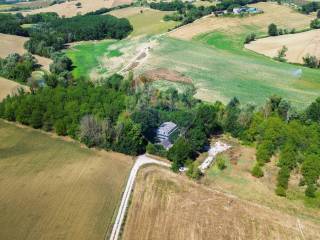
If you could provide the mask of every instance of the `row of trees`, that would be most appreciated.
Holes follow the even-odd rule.
[[[291,172],[295,170],[300,172],[303,178],[301,180],[300,185],[307,185],[305,192],[307,196],[314,197],[317,187],[317,183],[320,173],[320,97],[304,111],[299,113],[292,107],[290,103],[279,97],[273,95],[262,108],[257,110],[251,105],[242,107],[235,99],[227,105],[221,122],[224,130],[230,132],[232,135],[241,139],[245,142],[257,143],[257,149],[256,156],[257,162],[252,171],[252,176],[261,177],[264,175],[262,167],[275,155],[280,156],[277,164],[279,168],[277,182],[276,193],[281,196],[285,196]]]
[[[121,39],[126,37],[133,29],[131,25],[127,19],[119,19],[110,15],[86,15],[82,16],[78,16],[71,18],[61,18],[48,22],[38,24],[37,27],[30,30],[30,40],[24,45],[29,52],[44,56],[51,57],[53,53],[62,49],[63,49],[65,44],[75,41],[90,40],[98,40],[108,38]]]

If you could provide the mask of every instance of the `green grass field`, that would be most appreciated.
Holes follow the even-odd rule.
[[[106,41],[92,42],[77,45],[66,51],[67,56],[73,61],[75,67],[73,71],[73,75],[77,78],[82,77],[88,78],[93,68],[98,68],[100,71],[104,71],[100,64],[99,59],[103,57],[107,57],[110,58],[122,55],[120,51],[116,49],[112,49],[109,47],[117,41],[111,40],[104,40]],[[100,70],[99,68],[100,65]]]
[[[194,83],[198,90],[197,97],[207,101],[212,101],[219,100],[225,103],[235,96],[239,98],[241,102],[245,103],[252,102],[259,105],[264,103],[268,97],[274,94],[280,95],[292,102],[295,106],[300,107],[305,106],[315,99],[319,95],[320,87],[320,71],[286,63],[281,63],[249,51],[243,50],[242,45],[244,33],[240,35],[229,36],[224,33],[218,32],[202,35],[191,41],[187,41],[164,37],[160,41],[160,46],[154,50],[146,66],[142,67],[142,71],[157,67],[162,67],[179,71],[187,76],[192,78]],[[251,26],[246,31],[252,31]]]
[[[149,35],[154,35],[163,33],[174,27],[178,24],[178,22],[170,21],[164,21],[163,18],[165,15],[171,13],[169,12],[158,11],[150,10],[145,10],[144,12],[140,14],[141,13],[131,16],[129,16],[128,19],[132,25],[134,30],[133,31],[130,36]]]
[[[0,227],[0,239],[23,239],[28,240],[51,239],[71,240],[104,239],[106,233],[110,233],[112,220],[115,214],[131,164],[131,157],[116,153],[90,150],[82,147],[78,143],[68,142],[56,137],[52,137],[33,129],[16,127],[15,125],[6,123],[0,120]]]

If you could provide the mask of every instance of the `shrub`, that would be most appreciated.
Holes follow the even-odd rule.
[[[276,25],[273,23],[269,25],[268,28],[268,34],[271,36],[277,36],[278,34],[278,32],[277,25]]]
[[[225,169],[226,167],[226,163],[225,158],[222,157],[224,156],[218,156],[216,160],[217,167],[221,170]]]
[[[286,59],[285,59],[287,51],[288,51],[288,48],[285,46],[283,46],[278,52],[278,54],[274,59],[281,62],[286,62]]]
[[[245,44],[251,43],[250,42],[255,40],[256,38],[256,34],[254,33],[250,33],[250,34],[246,36],[245,40]]]
[[[162,157],[166,157],[166,151],[164,147],[162,145],[158,144],[153,144],[149,142],[146,148],[147,153],[154,155],[156,155]]]
[[[281,186],[277,186],[276,191],[275,189],[275,193],[279,196],[284,197],[286,196],[286,190]]]
[[[257,162],[251,171],[251,174],[255,177],[259,178],[264,176],[264,174],[259,164]]]
[[[305,191],[305,195],[308,197],[314,198],[315,197],[316,187],[315,188],[314,184],[309,184],[306,189]]]
[[[186,173],[186,175],[190,178],[197,180],[199,180],[202,175],[202,174],[199,168],[199,164],[196,162],[194,162],[188,165],[188,169]]]
[[[314,29],[319,29],[320,27],[320,19],[318,18],[313,20],[312,20],[310,24],[310,27]]]
[[[312,56],[308,54],[309,55],[307,55],[304,57],[303,58],[304,65],[311,68],[319,68],[319,61],[316,56]]]

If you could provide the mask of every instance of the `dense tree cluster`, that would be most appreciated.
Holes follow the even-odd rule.
[[[0,33],[22,36],[28,36],[28,32],[20,26],[24,23],[23,22],[21,16],[23,15],[17,15],[19,14],[14,15],[10,14],[0,14]]]
[[[307,4],[302,5],[301,10],[304,13],[308,14],[314,12],[316,12],[319,8],[320,10],[320,3],[318,2],[312,1],[314,2],[305,3]]]
[[[48,22],[44,22],[36,26],[38,27],[30,29],[30,35],[31,39],[24,45],[31,53],[35,53],[43,56],[50,57],[55,52],[64,48],[65,44],[75,41],[92,40],[96,40],[108,38],[121,39],[127,36],[132,31],[132,27],[127,19],[119,19],[110,15],[87,15],[83,16],[78,16],[71,18],[61,18]]]
[[[225,130],[231,132],[233,136],[237,137],[247,142],[257,142],[257,150],[256,155],[257,163],[252,170],[252,175],[259,177],[263,176],[262,166],[270,161],[273,155],[280,156],[277,164],[280,169],[278,173],[276,193],[281,196],[285,196],[291,172],[296,168],[302,173],[301,185],[307,185],[306,192],[306,196],[314,196],[320,174],[320,99],[318,99],[309,106],[306,110],[299,114],[288,102],[277,96],[273,96],[268,101],[261,109],[257,111],[252,107],[242,107],[238,102],[234,100],[225,108],[222,120]],[[233,129],[229,128],[233,125]]]
[[[0,57],[0,76],[13,80],[23,83],[26,83],[28,79],[31,75],[33,71],[37,68],[37,62],[36,60],[31,54],[27,53],[23,55],[22,56],[16,53],[15,54],[11,54],[6,57],[7,58],[1,59]]]

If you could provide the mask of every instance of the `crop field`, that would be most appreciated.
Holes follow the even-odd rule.
[[[240,41],[243,36],[234,35],[231,37],[217,32],[198,37],[195,41],[187,41],[164,37],[159,40],[159,46],[152,50],[147,62],[135,72],[142,73],[157,68],[164,68],[177,71],[181,73],[185,76],[191,78],[197,89],[197,97],[203,100],[212,102],[218,100],[222,101],[226,103],[233,97],[238,97],[242,103],[246,103],[253,102],[259,105],[264,103],[268,97],[274,94],[279,95],[289,100],[297,107],[304,107],[314,100],[319,95],[320,85],[320,72],[316,70],[284,63],[277,62],[267,57],[251,52],[242,50]]]
[[[0,32],[0,43],[1,41],[0,48],[0,58],[4,58],[8,55],[14,53],[23,54],[27,52],[24,48],[24,44],[28,39],[29,38],[13,35],[1,34]],[[39,56],[35,56],[42,68],[46,70],[49,70],[49,65],[51,64],[52,60],[44,57]]]
[[[127,17],[130,22],[133,26],[133,31],[131,35],[131,36],[150,35],[154,35],[166,32],[170,29],[178,25],[178,22],[172,21],[164,21],[163,18],[166,15],[170,13],[171,12],[159,11],[151,9],[147,9],[140,13],[133,15]]]
[[[121,154],[87,149],[74,142],[65,140],[24,127],[20,127],[0,121],[0,194],[0,239],[24,239],[28,240],[49,239],[73,239],[77,240],[86,239],[104,239],[105,234],[110,232],[113,218],[132,162],[131,158]]]
[[[285,35],[260,39],[256,40],[245,46],[246,48],[262,54],[271,57],[276,57],[280,49],[284,46],[288,47],[288,51],[286,54],[286,58],[289,62],[298,63],[303,63],[303,59],[307,54],[315,56],[319,58],[320,56],[320,50],[318,46],[320,45],[320,30],[314,30],[310,31],[294,34]]]
[[[303,15],[288,7],[287,6],[279,5],[276,3],[264,2],[259,3],[251,5],[261,9],[265,12],[264,13],[256,15],[244,17],[207,17],[188,25],[182,27],[170,33],[170,36],[181,39],[189,40],[196,36],[200,34],[206,33],[214,31],[219,31],[227,33],[233,33],[240,34],[243,30],[243,26],[247,26],[254,27],[256,32],[262,33],[266,34],[268,25],[273,22],[282,28],[301,30],[309,28],[310,21],[314,19],[314,16],[310,15]]]
[[[318,223],[287,214],[280,211],[246,201],[229,194],[225,194],[215,189],[198,184],[189,180],[182,176],[177,175],[167,170],[155,167],[146,167],[139,172],[125,226],[122,239],[126,240],[133,239],[139,240],[146,239],[188,239],[192,240],[199,239],[288,239],[318,239],[320,236],[320,228]]]
[[[57,4],[47,7],[36,9],[31,10],[21,11],[20,12],[25,15],[30,14],[34,14],[44,12],[55,12],[61,16],[70,17],[75,16],[80,13],[83,14],[97,10],[103,8],[108,8],[121,5],[124,4],[129,4],[133,1],[131,0],[106,0],[108,1],[102,0],[80,0],[76,1],[67,1],[63,3],[59,4]],[[81,8],[78,8],[75,4],[79,2],[81,3]]]
[[[25,88],[23,89],[27,90],[29,89],[27,87],[20,84],[16,82],[0,77],[0,101],[2,101],[6,96],[17,93],[19,88]]]

